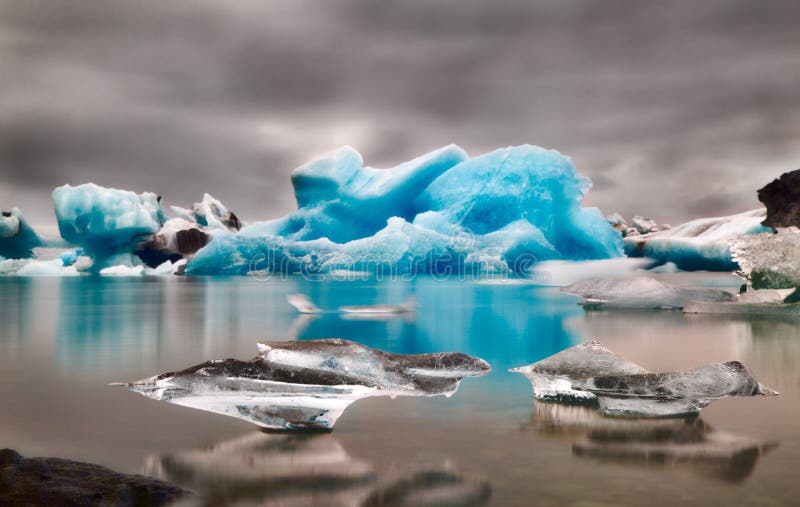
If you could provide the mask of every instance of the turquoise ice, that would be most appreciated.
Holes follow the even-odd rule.
[[[186,272],[200,274],[243,274],[253,271],[280,272],[326,272],[337,268],[405,273],[510,272],[525,274],[539,260],[555,259],[584,260],[622,256],[622,241],[597,208],[581,208],[582,200],[592,182],[578,173],[572,162],[558,152],[528,145],[501,149],[470,159],[460,147],[450,145],[388,170],[365,167],[361,155],[350,147],[341,148],[295,170],[291,176],[299,209],[279,219],[247,225],[239,233],[219,234],[192,259]]]
[[[129,191],[103,187],[90,183],[74,186],[66,185],[56,188],[52,195],[59,231],[63,239],[69,243],[83,248],[86,254],[93,258],[95,271],[113,265],[133,265],[141,263],[131,254],[137,244],[159,230],[166,218],[161,207],[160,196],[149,192],[139,194]]]

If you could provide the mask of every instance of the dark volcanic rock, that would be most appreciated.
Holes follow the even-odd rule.
[[[758,199],[767,207],[767,216],[761,225],[775,229],[779,227],[800,226],[800,169],[785,173],[762,188],[758,190]]]
[[[0,506],[80,506],[111,505],[119,507],[126,506],[153,506],[164,505],[192,493],[175,486],[145,476],[121,474],[98,465],[57,458],[25,458],[12,449],[2,449],[0,453]]]

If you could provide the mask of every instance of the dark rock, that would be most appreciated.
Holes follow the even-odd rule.
[[[176,231],[176,239],[178,252],[184,255],[193,254],[208,243],[210,239],[210,235],[200,229],[194,228],[187,229]]]
[[[762,188],[758,190],[758,199],[767,207],[767,217],[761,224],[774,230],[779,227],[800,226],[800,169],[785,173]]]
[[[102,466],[58,458],[24,458],[14,450],[4,448],[0,453],[0,506],[79,506],[112,505],[119,507],[128,506],[153,506],[164,505],[191,494],[186,490],[146,476],[121,474]]]

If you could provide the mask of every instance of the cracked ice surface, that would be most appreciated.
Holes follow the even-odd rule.
[[[129,384],[131,390],[154,399],[243,419],[262,427],[275,430],[316,429],[330,430],[347,407],[359,399],[370,396],[416,396],[453,395],[464,377],[481,376],[489,372],[491,367],[481,359],[455,352],[412,355],[402,355],[387,353],[345,340],[327,339],[301,342],[268,342],[259,344],[259,356],[249,361],[230,359],[209,361],[178,372],[163,374]]]

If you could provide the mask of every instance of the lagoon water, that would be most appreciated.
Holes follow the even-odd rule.
[[[800,321],[683,316],[680,312],[583,312],[574,299],[552,288],[424,278],[401,281],[314,281],[297,278],[266,280],[246,278],[7,278],[0,278],[0,447],[11,447],[28,456],[56,456],[102,464],[123,472],[149,474],[197,491],[212,504],[251,502],[267,505],[431,505],[445,497],[459,505],[525,506],[530,505],[796,505],[800,494],[797,470],[800,454]],[[268,435],[239,420],[146,399],[107,383],[138,379],[216,358],[253,358],[258,340],[303,340],[327,337],[344,338],[396,353],[459,351],[485,358],[495,369],[486,378],[466,379],[454,397],[363,399],[345,411],[331,435]],[[686,452],[686,442],[661,441],[619,450],[573,422],[593,417],[579,410],[550,420],[546,405],[534,406],[529,381],[505,370],[527,364],[589,339],[597,339],[620,354],[652,370],[683,369],[705,363],[737,359],[748,365],[763,383],[781,392],[782,396],[721,400],[702,411],[702,421],[686,421],[687,427],[709,427],[726,436],[726,443],[700,452]],[[286,302],[287,294],[304,293],[323,308],[360,304],[400,303],[413,294],[420,305],[416,314],[374,320],[348,319],[338,315],[300,316]],[[727,277],[702,277],[701,282],[737,286]],[[640,433],[634,424],[621,432],[624,439]]]

